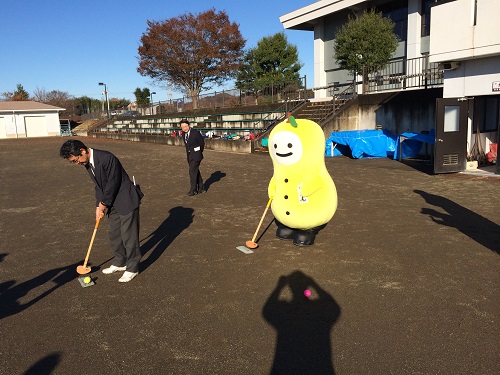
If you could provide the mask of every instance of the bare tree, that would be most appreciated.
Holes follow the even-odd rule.
[[[45,103],[47,102],[47,92],[44,88],[40,88],[37,86],[33,94],[33,100],[38,102]]]

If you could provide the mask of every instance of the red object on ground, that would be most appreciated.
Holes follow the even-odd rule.
[[[496,143],[491,143],[490,146],[490,152],[487,153],[486,156],[489,163],[493,163],[492,162],[497,160],[497,156],[498,144]]]

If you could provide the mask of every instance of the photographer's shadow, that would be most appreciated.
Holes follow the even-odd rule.
[[[141,253],[144,258],[149,252],[149,256],[141,262],[140,267],[142,272],[159,259],[162,254],[180,233],[190,226],[193,221],[194,215],[194,209],[178,206],[169,210],[169,216],[161,223],[159,227],[143,239],[141,242],[147,240],[141,246]]]
[[[311,278],[299,271],[295,271],[288,276],[281,276],[275,289],[268,299],[263,309],[263,317],[277,330],[277,339],[274,360],[270,374],[335,374],[332,358],[332,347],[330,337],[331,330],[341,313],[341,309],[332,296],[324,290]],[[306,289],[311,292],[310,297],[305,296]]]

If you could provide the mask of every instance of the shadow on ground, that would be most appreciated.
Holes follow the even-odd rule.
[[[141,242],[145,241],[141,246],[141,251],[143,259],[140,266],[142,271],[143,272],[159,258],[174,240],[178,236],[186,229],[190,226],[193,221],[194,215],[194,209],[178,206],[169,210],[169,216],[159,225],[157,229],[144,238]],[[148,258],[144,257],[149,253]]]
[[[420,160],[404,159],[403,158],[402,163],[416,170],[417,171],[424,173],[431,176],[434,175],[434,166],[432,162],[428,160]]]
[[[446,213],[439,212],[433,209],[423,208],[421,213],[429,216],[435,223],[455,228],[470,238],[494,252],[500,255],[500,226],[480,215],[442,196],[431,194],[421,190],[413,190],[418,194],[429,204],[444,209]]]
[[[50,294],[65,284],[77,278],[78,274],[74,271],[79,264],[73,264],[66,267],[55,268],[31,279],[16,285],[16,280],[5,281],[0,284],[0,306],[2,306],[0,310],[0,319],[19,313],[30,307]],[[19,300],[50,281],[54,282],[55,285],[29,301],[22,303]]]
[[[204,188],[207,192],[208,191],[211,185],[219,181],[226,176],[226,173],[219,171],[215,171],[217,172],[213,172],[209,178],[205,180],[204,184]]]
[[[271,374],[335,374],[334,367],[332,361],[332,347],[330,339],[330,334],[333,326],[341,314],[341,309],[332,296],[323,289],[310,277],[299,271],[295,271],[287,276],[281,276],[276,287],[271,294],[263,308],[262,313],[266,321],[274,327],[277,333],[275,353]],[[305,290],[311,291],[310,297],[306,297]],[[285,289],[292,293],[287,298]]]
[[[61,354],[56,352],[46,356],[37,362],[26,371],[23,375],[47,375],[51,374],[55,370],[61,359]]]

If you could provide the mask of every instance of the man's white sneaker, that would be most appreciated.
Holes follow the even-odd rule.
[[[121,278],[117,281],[122,282],[128,282],[130,281],[137,276],[138,272],[133,272],[125,271]]]
[[[107,274],[111,274],[120,271],[124,271],[126,270],[126,266],[120,267],[116,267],[118,266],[111,265],[111,266],[102,270],[102,273]]]

